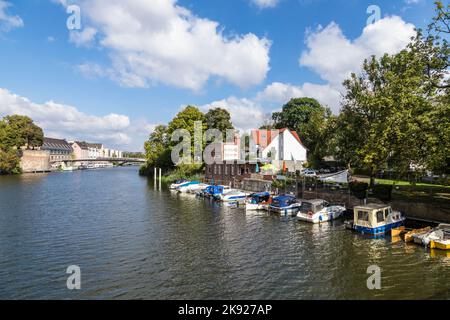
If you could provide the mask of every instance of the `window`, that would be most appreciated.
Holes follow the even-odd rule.
[[[364,211],[358,211],[358,220],[365,221],[369,221],[369,216],[368,212]]]
[[[231,167],[231,175],[234,176],[235,174],[235,167],[233,164]]]
[[[377,217],[377,223],[380,223],[385,221],[385,219],[383,211],[381,210],[382,211],[377,211],[376,215]]]
[[[389,215],[389,209],[385,209],[385,220]]]

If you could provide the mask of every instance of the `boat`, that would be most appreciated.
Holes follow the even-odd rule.
[[[179,190],[189,186],[201,184],[200,183],[199,181],[187,181],[180,184],[178,184],[173,185],[174,187],[173,189],[171,184],[171,190],[175,190],[179,191]],[[176,188],[175,185],[177,185]]]
[[[400,212],[392,210],[390,206],[382,204],[366,204],[368,205],[356,206],[354,208],[354,220],[352,225],[352,229],[363,234],[376,235],[381,235],[386,233],[395,228],[397,228],[403,225],[406,219]]]
[[[171,184],[169,188],[172,190],[176,190],[179,186],[180,187],[190,181],[186,180],[187,179],[181,179],[179,180],[178,180],[174,183]]]
[[[299,211],[297,214],[297,218],[302,221],[313,223],[318,223],[330,221],[337,219],[343,216],[343,215],[346,210],[345,206],[337,205],[330,205],[327,201],[320,199],[316,199],[314,200],[302,200],[301,206]]]
[[[428,246],[432,249],[446,250],[450,250],[450,225],[446,224],[440,224],[438,227],[421,239],[423,240],[422,244],[426,246]]]
[[[269,205],[271,201],[271,196],[269,192],[263,192],[261,193],[255,193],[251,195],[250,195],[249,199],[246,203],[246,211],[250,211],[267,210]]]
[[[210,185],[201,183],[197,185],[192,185],[188,188],[187,193],[196,194],[197,194],[197,192],[205,190]]]
[[[180,193],[191,193],[191,191],[196,192],[196,191],[205,189],[208,185],[200,183],[191,183],[180,186],[176,190]]]
[[[407,232],[403,235],[404,239],[405,242],[409,243],[414,241],[414,235],[419,234],[426,233],[432,230],[432,228],[428,226],[428,227],[418,229],[414,229]]]
[[[204,191],[199,194],[202,195],[205,197],[213,198],[217,197],[230,189],[229,187],[220,185],[221,186],[208,186]]]
[[[405,226],[400,226],[402,227],[394,228],[391,230],[391,236],[394,237],[400,237],[407,232]]]
[[[295,196],[289,195],[279,195],[281,196],[274,197],[271,204],[269,206],[269,211],[281,214],[294,216],[297,215],[297,214],[300,209],[301,205],[301,201],[296,198]]]
[[[244,192],[237,190],[229,190],[231,191],[226,191],[223,193],[218,195],[217,198],[219,201],[226,202],[240,202],[245,201],[246,197],[247,199],[247,194]]]

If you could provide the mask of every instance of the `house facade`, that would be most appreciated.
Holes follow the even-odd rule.
[[[307,157],[308,149],[303,144],[297,132],[287,129],[281,129],[279,130],[253,130],[251,134],[252,144],[251,142],[251,147],[258,156],[258,158],[265,160],[270,160],[276,171],[281,170],[284,166],[290,172],[294,172],[303,168],[303,164],[307,161]]]
[[[71,160],[73,155],[74,150],[73,150],[71,145],[66,140],[44,137],[43,146],[42,144],[41,150],[46,151],[50,154],[49,158],[50,162],[56,164],[65,161]]]

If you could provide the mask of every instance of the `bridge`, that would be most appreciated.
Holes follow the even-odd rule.
[[[94,159],[90,158],[86,159],[80,159],[60,160],[56,160],[49,162],[52,163],[58,163],[62,162],[66,163],[83,162],[83,163],[90,162],[112,162],[124,164],[125,163],[145,163],[146,161],[145,159],[135,158],[114,158],[111,157],[107,158],[98,158]]]

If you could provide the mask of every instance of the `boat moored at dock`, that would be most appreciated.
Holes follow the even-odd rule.
[[[246,200],[247,196],[248,195],[244,192],[239,190],[231,190],[227,192],[225,192],[217,196],[217,198],[219,201],[226,202],[242,202]]]
[[[268,210],[268,207],[271,201],[271,196],[269,192],[262,192],[260,193],[255,193],[251,195],[246,203],[246,211],[255,211]]]
[[[274,197],[272,201],[272,202],[269,206],[269,211],[272,212],[284,215],[289,215],[296,216],[301,206],[301,201],[294,196],[290,195],[280,195],[282,196]]]
[[[299,220],[308,222],[313,223],[318,223],[330,221],[340,218],[346,210],[345,206],[338,205],[330,205],[327,201],[319,199],[313,200],[302,200],[301,206],[297,216]]]
[[[402,226],[405,221],[405,219],[400,212],[392,210],[390,206],[382,204],[369,204],[365,205],[354,207],[354,220],[351,226],[352,229],[363,234],[376,235],[381,235],[386,233],[392,229]]]

